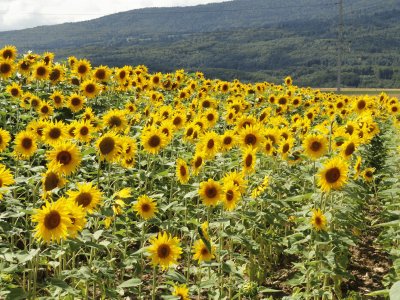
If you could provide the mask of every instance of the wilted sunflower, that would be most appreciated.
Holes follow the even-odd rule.
[[[1,164],[0,165],[0,189],[3,188],[4,188],[15,183],[15,181],[9,169],[7,169],[5,165]],[[0,201],[3,197],[3,192],[0,192]]]
[[[137,201],[133,206],[133,210],[142,218],[146,220],[153,218],[158,211],[157,204],[157,202],[153,199],[146,195],[142,195],[140,196],[139,196]]]
[[[312,214],[311,221],[310,221],[314,228],[314,229],[318,231],[327,229],[326,228],[327,222],[326,217],[319,208],[316,210],[314,209]]]
[[[15,142],[14,141],[15,145],[14,151],[17,156],[17,157],[28,158],[30,157],[36,152],[37,148],[37,144],[35,135],[30,131],[21,131],[16,135]]]
[[[156,154],[167,145],[167,139],[160,129],[153,126],[150,127],[146,128],[142,131],[141,138],[141,142],[143,147],[145,151],[152,154]]]
[[[324,192],[328,192],[333,189],[333,190],[337,190],[345,185],[347,179],[348,167],[345,161],[339,156],[337,156],[327,161],[319,172],[318,176],[319,178],[319,184],[321,188]]]
[[[68,98],[67,103],[72,112],[77,112],[83,109],[84,105],[86,101],[86,98],[76,93],[72,93]]]
[[[52,150],[48,151],[47,157],[49,168],[53,168],[59,172],[64,173],[62,174],[68,175],[76,171],[77,167],[80,165],[81,159],[81,154],[77,146],[71,142],[66,141],[56,144]]]
[[[210,250],[208,247],[201,238],[200,240],[196,240],[193,245],[192,251],[194,260],[198,260],[198,263],[201,263],[203,261],[208,262],[215,258],[215,253],[216,247],[211,243],[213,242],[209,242]]]
[[[0,128],[0,152],[3,152],[6,148],[7,147],[9,142],[11,139],[11,137],[8,131],[4,130],[5,129]]]
[[[147,249],[148,252],[152,261],[152,265],[155,266],[160,265],[164,271],[172,265],[177,264],[177,260],[181,257],[182,249],[180,246],[180,241],[177,237],[173,237],[164,231],[163,233],[159,232],[157,237],[152,237],[150,240],[151,245]]]
[[[110,162],[113,162],[118,160],[122,150],[122,147],[120,139],[116,134],[112,132],[108,132],[99,138],[96,142],[96,146],[99,152],[101,160],[102,159],[104,159]]]
[[[199,191],[198,191],[201,198],[205,206],[216,206],[223,196],[223,193],[222,188],[219,182],[215,181],[212,179],[208,179],[208,181],[201,182],[200,184]]]
[[[308,134],[304,139],[303,143],[304,153],[309,157],[314,160],[315,160],[325,155],[328,149],[328,142],[327,138],[323,135],[319,134],[319,135],[312,134]]]
[[[189,171],[189,169],[186,163],[183,159],[179,158],[176,162],[176,176],[180,183],[182,184],[186,184],[189,180],[190,176]]]
[[[33,215],[31,220],[35,223],[38,223],[34,229],[35,233],[34,235],[36,239],[42,240],[47,243],[54,241],[58,242],[62,239],[66,239],[68,235],[68,227],[71,226],[71,220],[68,215],[68,208],[64,205],[64,201],[59,201],[55,202],[47,202],[41,209],[37,209]]]
[[[86,212],[91,213],[95,210],[96,206],[101,202],[102,192],[95,186],[94,186],[92,182],[87,183],[77,183],[77,191],[67,191],[68,196],[68,200],[75,203],[83,208]]]
[[[186,285],[187,284],[182,284],[180,285],[175,285],[173,286],[173,290],[172,295],[178,297],[179,299],[180,300],[190,300],[189,295],[189,290]]]
[[[0,59],[0,78],[6,79],[10,77],[14,74],[14,71],[15,67],[13,61],[9,59]]]

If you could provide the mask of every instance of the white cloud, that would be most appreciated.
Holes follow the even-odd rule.
[[[134,9],[148,7],[158,7],[187,6],[217,2],[230,1],[228,0],[129,0],[33,0],[0,0],[0,31],[28,28],[43,25],[48,25],[87,20],[114,13]]]

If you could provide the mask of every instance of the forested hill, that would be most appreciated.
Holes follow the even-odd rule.
[[[289,0],[285,1],[261,0],[238,0],[190,7],[140,9],[111,15],[89,21],[41,27],[16,31],[0,32],[0,47],[5,44],[15,44],[21,52],[32,50],[36,52],[53,51],[60,60],[72,55],[89,58],[94,65],[103,64],[114,66],[145,64],[153,71],[170,71],[181,68],[188,70],[201,70],[209,77],[228,79],[280,81],[284,76],[289,74],[296,78],[296,84],[316,86],[334,86],[336,73],[338,14],[338,0]],[[399,87],[400,77],[400,0],[344,0],[344,57],[343,80],[346,86]]]

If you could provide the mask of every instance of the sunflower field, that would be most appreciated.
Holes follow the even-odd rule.
[[[5,45],[0,53],[0,299],[390,299],[400,299],[400,101],[383,93],[375,96],[346,96],[295,86],[288,76],[281,85],[264,82],[254,84],[207,79],[201,72],[150,73],[144,65],[113,68],[105,66],[92,67],[88,60],[71,57],[66,62],[55,62],[53,53],[18,53],[14,46]]]

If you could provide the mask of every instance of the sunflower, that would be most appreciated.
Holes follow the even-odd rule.
[[[111,71],[107,66],[103,66],[101,65],[93,70],[93,74],[92,77],[96,80],[100,82],[107,82],[109,79],[111,75]]]
[[[108,126],[111,130],[114,130],[118,132],[121,132],[125,130],[128,124],[126,117],[126,113],[127,114],[125,110],[113,109],[107,112],[107,113],[103,115],[102,122],[103,120],[104,125]]]
[[[101,90],[100,86],[95,80],[89,79],[84,81],[83,81],[80,86],[80,89],[84,96],[85,96],[89,99],[96,97],[100,92]]]
[[[361,171],[362,157],[358,156],[355,164],[354,167],[355,174],[354,175],[354,179],[358,179],[359,174],[360,176]]]
[[[247,186],[248,181],[244,179],[244,174],[236,171],[234,171],[226,174],[225,175],[222,179],[222,182],[224,186],[228,186],[230,182],[234,183],[239,189],[240,194],[244,194],[246,192]]]
[[[80,164],[81,160],[81,154],[77,146],[71,142],[66,141],[56,144],[52,150],[48,151],[47,156],[47,160],[49,161],[48,166],[49,168],[53,168],[59,172],[64,173],[62,174],[68,175],[76,171],[76,170]]]
[[[4,151],[8,145],[8,144],[11,139],[10,133],[7,131],[1,128],[0,129],[0,153]]]
[[[175,285],[173,286],[173,290],[172,295],[178,297],[179,300],[190,300],[189,295],[189,290],[186,285],[187,284],[184,284],[180,285]]]
[[[200,151],[204,153],[205,154],[207,159],[212,159],[219,151],[221,142],[221,138],[217,133],[213,131],[208,131],[210,132],[206,132],[200,139],[199,142],[196,146],[196,151]]]
[[[58,242],[62,239],[66,239],[68,235],[68,227],[71,226],[71,220],[68,214],[68,208],[64,204],[63,200],[55,202],[46,202],[44,206],[40,209],[37,209],[32,217],[32,221],[37,224],[34,230],[35,232],[34,236],[39,240],[42,240],[47,243],[54,241]]]
[[[183,159],[179,158],[176,162],[176,176],[180,183],[182,184],[186,184],[189,180],[190,176],[189,171],[189,169],[186,163]]]
[[[7,169],[5,165],[1,164],[0,165],[0,189],[6,187],[15,183],[15,181],[9,169]],[[3,197],[3,191],[0,191],[0,201]]]
[[[57,121],[53,123],[49,122],[43,130],[43,133],[42,138],[45,143],[50,145],[54,145],[62,141],[67,138],[68,134],[66,129],[66,125],[61,121]]]
[[[86,121],[80,121],[75,124],[73,133],[75,138],[80,141],[85,142],[87,143],[91,141],[92,137],[91,133],[93,132],[93,127],[90,122]]]
[[[208,262],[215,258],[215,254],[216,248],[211,242],[209,242],[210,250],[207,246],[202,239],[195,241],[192,248],[193,258],[194,260],[198,260],[198,263],[201,263],[203,261]]]
[[[243,152],[242,158],[243,164],[243,171],[248,174],[254,173],[255,172],[256,156],[256,151],[258,150],[250,146],[248,146]]]
[[[150,240],[151,246],[147,247],[147,251],[150,255],[152,262],[153,266],[161,265],[162,269],[164,270],[168,268],[172,265],[177,264],[177,260],[181,257],[182,249],[180,246],[180,241],[177,237],[173,237],[164,231],[163,233],[159,232],[157,237],[152,237]]]
[[[333,190],[337,190],[344,186],[347,180],[348,167],[346,162],[339,156],[337,156],[327,161],[318,175],[319,179],[319,184],[321,188],[324,192],[328,192],[333,189]]]
[[[42,140],[43,133],[44,127],[45,129],[48,124],[48,122],[41,120],[33,120],[26,126],[26,130],[32,132],[38,140]]]
[[[294,146],[295,140],[295,139],[291,137],[287,139],[283,139],[279,145],[279,149],[278,150],[280,154],[283,159],[287,159],[290,153]]]
[[[222,188],[219,182],[215,181],[212,179],[208,179],[208,181],[201,182],[200,184],[199,191],[198,191],[201,198],[205,206],[215,206],[217,205],[219,201],[223,199],[223,193]]]
[[[65,70],[64,66],[57,64],[51,68],[49,76],[49,79],[53,85],[58,84],[56,83],[61,82],[64,80],[65,74]]]
[[[126,82],[128,80],[129,76],[129,70],[127,66],[126,66],[122,68],[117,68],[115,71],[115,77],[118,83],[122,84]]]
[[[76,61],[73,66],[74,73],[80,77],[81,78],[83,78],[89,74],[91,70],[91,65],[89,61],[85,59],[81,59]]]
[[[0,50],[0,59],[8,59],[12,61],[13,61],[16,59],[17,55],[17,49],[15,46],[11,45],[6,45],[1,49]]]
[[[44,198],[46,198],[46,195],[50,192],[56,188],[63,188],[66,182],[65,178],[54,169],[49,168],[46,172],[42,174],[42,180],[41,178],[43,192],[44,194]]]
[[[94,186],[92,182],[87,183],[77,183],[77,191],[67,191],[68,196],[68,200],[75,203],[83,208],[86,212],[91,213],[95,210],[96,206],[100,203],[102,196],[102,192],[95,186]]]
[[[133,210],[142,218],[146,220],[153,218],[158,211],[157,204],[157,202],[153,199],[146,195],[142,195],[140,196],[139,196],[137,201],[133,206]]]
[[[314,228],[314,229],[318,231],[322,230],[326,230],[327,220],[326,221],[326,216],[322,213],[320,209],[315,210],[315,208],[312,213],[312,216],[310,222]]]
[[[237,137],[234,130],[228,130],[224,132],[220,139],[221,145],[220,143],[221,150],[222,152],[226,152],[233,148],[236,145],[237,141]]]
[[[86,98],[76,93],[72,93],[68,98],[67,103],[72,112],[77,112],[83,109],[84,105],[86,101]]]
[[[21,97],[23,93],[21,85],[15,82],[11,83],[13,84],[7,86],[6,88],[6,92],[12,96],[10,97],[17,98]]]
[[[225,186],[224,184],[222,188],[224,194],[222,198],[223,203],[226,210],[230,211],[234,210],[237,204],[237,203],[240,199],[241,195],[239,191],[239,187],[237,186],[232,182],[228,182]]]
[[[45,80],[49,79],[50,70],[48,66],[43,62],[37,62],[32,68],[32,76],[34,79],[41,80]]]
[[[96,142],[96,146],[99,152],[101,160],[102,159],[104,159],[110,162],[111,162],[115,161],[119,159],[119,156],[122,150],[122,147],[120,139],[115,133],[111,132],[109,132],[100,137]]]
[[[64,198],[61,198],[57,201],[61,201],[63,205],[67,208],[67,213],[70,220],[70,224],[71,225],[67,226],[68,231],[68,235],[70,238],[74,238],[77,236],[78,232],[82,231],[85,226],[87,222],[86,217],[86,213],[85,209],[81,206]]]
[[[37,144],[35,135],[30,131],[21,131],[16,135],[15,142],[15,146],[14,151],[18,158],[19,157],[28,158],[30,157],[36,152],[37,148]]]
[[[51,116],[52,116],[54,112],[53,108],[48,102],[44,101],[42,101],[40,106],[37,110],[39,114],[39,116],[43,119],[47,119]]]
[[[65,98],[61,91],[57,91],[57,90],[51,94],[49,98],[51,99],[55,108],[59,108],[63,107],[64,102],[64,98]]]
[[[342,144],[341,149],[341,154],[345,159],[349,159],[356,150],[359,144],[357,137],[352,137],[347,141]]]
[[[263,129],[261,126],[257,125],[250,125],[239,130],[239,138],[240,145],[244,148],[248,146],[250,146],[254,148],[258,148],[263,142],[265,138],[263,134]]]
[[[284,80],[284,81],[287,86],[291,86],[293,82],[291,77],[289,76],[287,76]]]
[[[328,149],[328,142],[327,138],[323,135],[319,134],[318,135],[314,134],[309,134],[304,138],[303,145],[304,151],[307,156],[314,160],[315,160],[325,155]]]
[[[374,171],[375,173],[375,168],[368,168],[364,169],[361,173],[361,175],[366,182],[372,182],[374,177],[373,176]]]
[[[13,61],[9,59],[0,59],[0,78],[6,79],[10,77],[14,74],[14,71],[15,67]]]
[[[19,73],[20,73],[26,77],[29,76],[30,73],[31,63],[29,60],[25,59],[20,59],[17,63],[17,68]]]
[[[196,151],[192,159],[191,166],[192,164],[192,172],[194,175],[198,175],[203,166],[205,162],[205,157],[204,153]]]
[[[153,154],[157,154],[159,151],[165,147],[167,143],[167,139],[160,129],[153,126],[150,126],[146,131],[146,127],[142,132],[141,137],[141,142],[143,147],[146,152]]]

